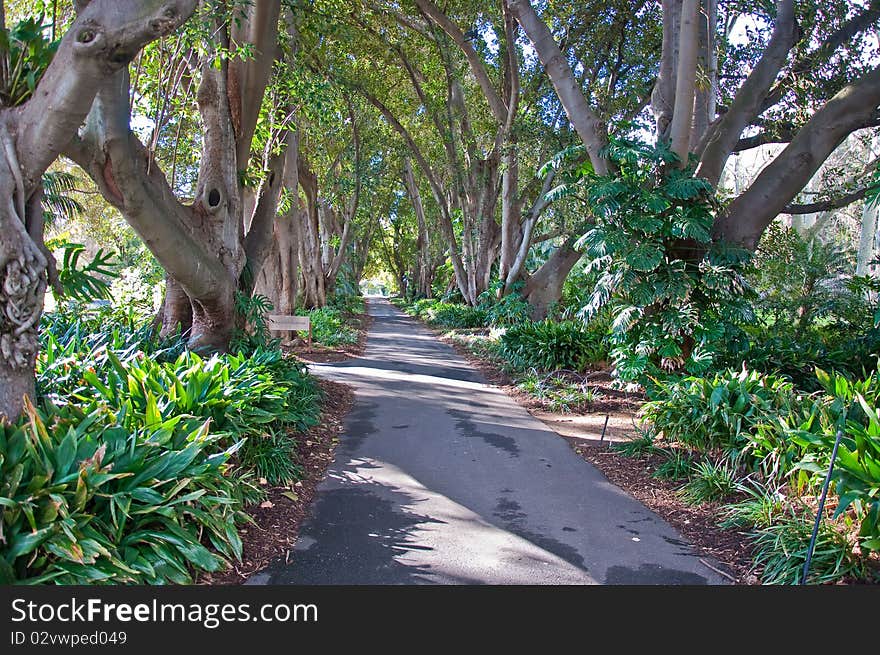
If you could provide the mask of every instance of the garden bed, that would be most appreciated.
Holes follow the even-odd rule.
[[[321,379],[319,383],[324,393],[320,423],[298,437],[295,458],[303,470],[303,478],[289,486],[264,486],[268,496],[261,504],[245,509],[253,522],[240,530],[243,546],[242,562],[233,562],[228,570],[203,576],[200,581],[204,584],[225,585],[240,584],[275,561],[287,561],[297,537],[301,523],[308,516],[315,491],[333,458],[343,421],[353,402],[353,392],[345,385]]]

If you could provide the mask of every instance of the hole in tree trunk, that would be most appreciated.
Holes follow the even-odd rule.
[[[221,201],[221,195],[218,189],[212,189],[208,195],[208,203],[211,208],[215,208],[219,206]]]

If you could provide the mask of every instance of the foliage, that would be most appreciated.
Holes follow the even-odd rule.
[[[644,433],[635,438],[612,444],[610,449],[627,457],[635,458],[639,458],[655,454],[658,450],[653,436],[648,433]]]
[[[694,465],[693,458],[690,452],[683,449],[671,448],[661,450],[664,460],[655,470],[652,474],[652,477],[660,479],[678,480],[687,478],[691,471]]]
[[[702,450],[721,449],[736,451],[744,449],[758,426],[790,411],[797,400],[792,384],[785,379],[744,369],[740,371],[729,369],[705,378],[697,377],[686,377],[680,380],[657,381],[652,393],[653,399],[642,407],[643,422],[650,423],[652,431],[662,434],[665,439],[685,444]]]
[[[733,494],[738,488],[738,481],[736,473],[729,464],[709,461],[703,461],[693,465],[690,478],[682,491],[682,495],[686,502],[696,505],[720,500]]]
[[[265,478],[271,484],[284,484],[303,476],[303,468],[293,460],[293,453],[297,443],[288,433],[276,433],[254,438],[247,441],[241,449],[241,459],[254,467],[258,475]]]
[[[309,310],[298,310],[297,314],[309,316],[311,322],[312,332],[314,342],[325,346],[332,347],[357,344],[358,338],[358,332],[347,320],[341,310],[330,306]]]
[[[768,527],[774,523],[778,517],[782,516],[785,508],[785,496],[778,491],[772,491],[760,485],[754,485],[740,484],[737,490],[748,495],[745,499],[725,506],[722,510],[722,519],[718,525],[723,528],[751,529]]]
[[[320,390],[301,364],[283,357],[279,350],[256,350],[248,354],[223,355],[204,359],[194,353],[182,351],[181,341],[152,342],[148,325],[136,330],[125,330],[119,327],[97,334],[89,332],[75,322],[57,336],[49,332],[37,363],[37,388],[41,396],[58,405],[70,399],[86,403],[98,401],[124,415],[132,411],[142,412],[153,397],[164,420],[183,415],[212,420],[213,429],[231,442],[304,431],[317,423]],[[243,466],[250,467],[257,465],[241,453]],[[258,466],[255,472],[262,477],[269,477]]]
[[[800,584],[814,522],[809,515],[792,513],[754,533],[754,560],[756,565],[762,568],[762,581],[766,584]],[[815,584],[835,582],[845,578],[868,579],[869,573],[865,561],[853,554],[851,545],[845,535],[824,521],[820,526],[812,559],[808,581]]]
[[[443,327],[461,329],[468,329],[484,327],[488,324],[486,312],[482,307],[473,307],[463,304],[446,302],[435,299],[421,299],[411,303],[402,303],[398,305],[410,313],[430,324]]]
[[[569,321],[560,321],[546,320],[541,322],[519,324],[509,328],[501,338],[501,353],[510,360],[513,365],[521,369],[534,368],[540,371],[550,371],[562,369],[582,372],[587,366],[603,361],[607,355],[605,344],[579,320]]]
[[[880,375],[876,371],[862,380],[851,380],[839,373],[814,372],[820,392],[807,396],[796,394],[792,383],[780,377],[744,370],[719,372],[712,377],[660,382],[651,392],[656,398],[644,406],[644,419],[652,424],[651,434],[661,434],[668,440],[683,443],[709,458],[696,465],[682,493],[688,502],[701,503],[741,493],[748,497],[725,508],[720,525],[751,530],[756,540],[756,563],[767,568],[768,582],[796,581],[794,566],[785,564],[786,557],[802,562],[811,525],[802,506],[817,494],[829,465],[837,431],[843,431],[831,485],[833,515],[822,529],[815,581],[827,581],[851,575],[866,576],[869,554],[880,549],[880,420],[877,408],[880,404]]]
[[[47,241],[47,248],[51,250],[60,250],[63,254],[58,270],[58,280],[63,291],[63,296],[80,301],[86,301],[98,299],[107,299],[111,297],[109,280],[118,277],[117,268],[118,263],[114,254],[100,248],[89,262],[84,264],[80,260],[86,249],[84,245],[61,240]]]
[[[751,368],[770,373],[777,372],[790,377],[797,387],[810,391],[819,389],[814,372],[816,368],[841,371],[857,377],[874,368],[880,351],[880,334],[875,325],[877,282],[871,277],[851,275],[852,253],[835,242],[822,242],[814,238],[806,239],[795,230],[774,224],[765,232],[747,276],[759,296],[756,306],[757,323],[746,327],[746,338],[730,341],[718,362],[738,367],[744,362]]]
[[[48,405],[41,411],[26,403],[26,418],[14,426],[0,426],[0,500],[4,538],[0,551],[0,578],[4,582],[75,584],[192,582],[191,568],[214,572],[223,566],[224,558],[241,558],[241,544],[235,525],[243,520],[228,460],[239,444],[223,450],[209,430],[210,421],[179,416],[163,420],[153,399],[141,412],[127,414],[123,420],[103,403]],[[216,552],[201,544],[204,538]]]
[[[586,272],[601,271],[588,303],[581,311],[589,318],[610,305],[614,319],[611,326],[612,354],[617,373],[624,380],[640,380],[646,374],[685,369],[694,373],[707,370],[720,346],[737,324],[748,320],[752,314],[746,300],[748,289],[741,270],[745,254],[712,241],[710,233],[717,205],[708,182],[692,176],[692,172],[675,168],[676,156],[663,145],[650,146],[633,141],[614,139],[604,152],[618,172],[605,178],[586,172],[578,184],[585,189],[585,201],[597,222],[578,242],[593,260]]]
[[[802,472],[823,473],[829,464],[827,454],[832,449],[838,430],[843,433],[834,467],[833,488],[838,497],[838,504],[833,518],[849,515],[859,523],[858,538],[863,551],[880,551],[880,419],[877,414],[880,403],[880,376],[877,372],[867,379],[853,382],[840,375],[817,371],[817,375],[827,395],[819,410],[816,420],[796,431],[794,437],[807,452],[797,466]]]
[[[513,285],[509,293],[502,295],[499,299],[498,294],[505,284],[501,281],[497,281],[491,285],[487,291],[480,295],[478,307],[484,313],[486,322],[490,325],[502,327],[515,325],[529,321],[531,313],[531,306],[524,300],[520,294],[524,284],[520,281]]]
[[[346,314],[353,315],[357,315],[365,313],[366,309],[365,301],[362,295],[339,293],[338,289],[328,300],[328,306],[336,309]]]
[[[27,18],[19,22],[11,28],[0,30],[0,104],[8,108],[20,105],[27,101],[33,94],[46,69],[51,62],[58,47],[60,41],[51,41],[45,34],[42,15]]]
[[[44,318],[43,346],[37,364],[39,406],[26,405],[26,416],[16,424],[0,426],[0,527],[5,538],[0,544],[0,579],[5,582],[80,584],[105,583],[192,583],[194,570],[215,571],[242,554],[237,526],[246,519],[242,507],[263,497],[253,480],[256,475],[277,484],[302,474],[292,451],[296,434],[317,423],[319,388],[300,363],[284,358],[277,349],[207,358],[182,350],[182,340],[154,341],[150,326],[131,323],[106,327],[107,308],[90,313],[49,313]]]
[[[235,311],[237,324],[244,324],[244,328],[235,327],[230,344],[230,349],[234,352],[251,352],[258,349],[272,348],[277,346],[278,341],[271,337],[266,318],[267,314],[275,308],[267,297],[257,294],[247,296],[239,291],[235,292]]]
[[[85,208],[72,194],[76,187],[77,176],[65,171],[58,170],[46,172],[43,176],[43,207],[44,221],[46,225],[51,225],[59,218],[70,219],[84,212]]]
[[[582,411],[588,407],[595,399],[595,392],[590,388],[585,379],[575,380],[567,375],[554,372],[547,374],[540,374],[532,368],[517,383],[517,387],[534,397],[546,402],[551,411],[556,412],[568,413]]]

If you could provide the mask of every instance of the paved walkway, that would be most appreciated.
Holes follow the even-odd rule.
[[[500,391],[485,385],[481,375],[426,329],[384,301],[371,300],[370,312],[375,318],[364,357],[339,363],[313,366],[317,374],[355,386],[356,401],[327,477],[320,485],[310,518],[304,522],[290,563],[254,575],[250,584],[721,584],[726,581],[704,565],[674,529],[611,483],[570,449],[567,443]]]

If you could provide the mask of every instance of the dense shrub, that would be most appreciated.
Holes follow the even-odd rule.
[[[782,377],[743,370],[718,373],[710,378],[688,378],[673,382],[660,382],[651,392],[657,398],[643,406],[644,419],[652,425],[651,432],[685,445],[704,460],[692,468],[684,493],[690,502],[706,502],[736,493],[748,496],[724,510],[724,525],[750,529],[756,544],[756,562],[763,567],[766,582],[796,582],[803,563],[812,525],[809,515],[815,511],[811,498],[817,496],[828,468],[838,430],[842,437],[834,468],[831,488],[833,512],[823,520],[810,580],[823,583],[849,576],[872,577],[868,555],[880,549],[880,376],[875,372],[862,380],[851,380],[839,373],[814,372],[820,391],[808,396],[796,392],[791,382]]]
[[[342,312],[348,314],[362,314],[366,311],[364,296],[336,293],[328,297],[328,306],[337,309]]]
[[[210,421],[181,415],[164,420],[153,397],[140,411],[129,406],[124,414],[103,403],[51,405],[41,411],[28,404],[25,419],[14,426],[0,426],[0,494],[4,539],[0,545],[0,582],[52,582],[62,584],[192,582],[191,569],[214,571],[222,567],[225,559],[241,557],[241,543],[235,525],[243,520],[241,484],[227,462],[239,443],[223,448],[221,435],[210,434]]]
[[[532,308],[519,294],[525,284],[518,281],[508,293],[498,297],[500,289],[504,286],[503,282],[497,281],[486,291],[480,295],[478,307],[484,312],[486,323],[490,325],[501,327],[516,325],[530,320]]]
[[[455,304],[440,302],[430,307],[425,313],[427,322],[434,325],[451,328],[477,328],[486,326],[487,320],[485,312],[481,309],[462,304]]]
[[[308,316],[311,322],[313,339],[315,343],[331,347],[356,344],[358,340],[358,331],[347,322],[341,310],[334,307],[326,306],[322,308],[305,311],[301,310],[296,313]]]
[[[525,323],[510,327],[501,338],[501,353],[516,367],[522,369],[533,368],[544,371],[563,369],[578,371],[584,370],[588,365],[600,362],[607,358],[607,349],[602,339],[592,332],[581,321],[560,321],[546,320],[541,322]]]
[[[740,371],[729,369],[707,377],[687,377],[680,380],[658,381],[652,392],[653,399],[642,407],[643,420],[652,426],[652,430],[663,435],[667,440],[679,442],[704,450],[719,448],[731,450],[743,449],[748,443],[749,435],[754,433],[759,425],[770,421],[780,414],[787,414],[797,400],[792,384],[784,378],[762,374],[744,369]]]
[[[0,529],[0,581],[51,582],[68,584],[192,582],[194,570],[214,571],[242,553],[236,526],[246,518],[241,509],[264,494],[251,480],[261,476],[278,483],[295,478],[301,471],[293,459],[294,435],[317,423],[320,390],[302,365],[273,350],[205,358],[183,350],[180,340],[154,341],[148,328],[131,323],[95,332],[94,317],[87,314],[77,320],[68,315],[47,315],[42,350],[37,363],[38,406],[27,405],[24,417],[14,425],[0,426]]]

